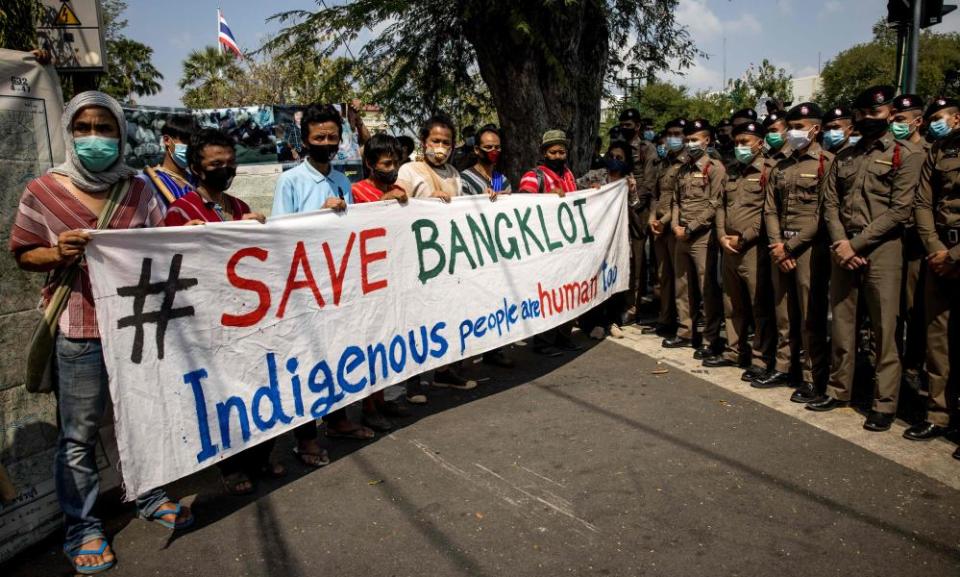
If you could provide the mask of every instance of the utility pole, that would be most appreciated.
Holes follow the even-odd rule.
[[[916,91],[919,62],[919,42],[922,29],[941,23],[943,16],[955,10],[957,5],[945,5],[942,0],[888,0],[888,22],[897,32],[897,45],[895,75],[894,81],[900,93],[912,93]]]

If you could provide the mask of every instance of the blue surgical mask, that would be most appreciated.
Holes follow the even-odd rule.
[[[862,137],[859,135],[851,135],[848,141],[851,146],[855,145],[860,141]]]
[[[627,165],[625,161],[617,158],[611,157],[606,157],[605,160],[608,172],[624,175],[627,169]]]
[[[97,136],[87,136],[74,138],[74,149],[81,163],[88,171],[96,173],[104,171],[116,162],[119,157],[119,139]]]
[[[662,144],[656,146],[658,156],[660,159],[664,159],[667,155],[668,151],[666,146]]]
[[[945,118],[942,118],[930,123],[928,131],[934,139],[941,139],[949,135],[952,131]]]
[[[845,139],[845,135],[843,129],[832,129],[824,132],[823,140],[824,144],[829,151],[840,145]]]
[[[645,130],[643,133],[643,138],[647,141],[651,141],[651,142],[655,139],[656,135],[656,133],[652,130]]]
[[[187,153],[188,145],[179,143],[174,144],[174,150],[171,157],[175,164],[182,169],[186,169],[188,160],[187,159]]]
[[[680,150],[684,147],[683,138],[675,136],[667,136],[666,139],[666,145],[669,151],[676,152]]]
[[[746,145],[739,145],[735,147],[734,151],[736,159],[741,163],[746,165],[752,162],[755,156],[753,149],[753,147]]]

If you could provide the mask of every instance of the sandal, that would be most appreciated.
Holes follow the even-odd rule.
[[[185,529],[193,525],[196,520],[192,514],[186,519],[178,522],[176,521],[172,522],[162,519],[168,515],[175,515],[178,519],[181,513],[185,508],[189,513],[189,508],[183,506],[177,502],[174,509],[158,509],[148,516],[144,517],[147,521],[154,522],[166,528],[173,530],[180,530]]]
[[[375,432],[367,427],[351,422],[352,428],[341,431],[334,429],[328,426],[326,429],[326,436],[329,438],[336,438],[358,440],[372,440],[375,436]]]
[[[81,556],[102,556],[109,545],[106,539],[101,537],[102,543],[98,549],[77,549],[72,551],[68,551],[64,547],[64,552],[70,561],[75,572],[79,574],[88,575],[100,573],[111,569],[116,563],[116,559],[96,565],[77,565],[77,558]]]
[[[318,468],[328,465],[330,462],[329,455],[325,449],[320,449],[320,453],[301,451],[298,447],[294,447],[292,451],[293,453],[300,462],[307,467]]]
[[[258,472],[263,477],[273,479],[277,479],[284,478],[287,474],[287,469],[281,465],[282,464],[269,462],[260,467]]]
[[[255,490],[255,485],[248,475],[242,472],[236,472],[225,475],[221,475],[221,480],[225,493],[232,496],[242,496],[252,494]],[[250,489],[240,489],[239,487],[245,483],[249,485]]]

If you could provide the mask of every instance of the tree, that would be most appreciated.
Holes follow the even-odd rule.
[[[100,0],[106,53],[107,72],[99,80],[98,88],[125,104],[134,104],[136,96],[146,96],[158,93],[161,88],[159,82],[163,77],[151,62],[153,49],[139,42],[127,38],[123,33],[127,25],[127,20],[121,17],[127,6],[125,0]]]
[[[243,73],[232,54],[222,52],[215,46],[207,46],[201,50],[193,50],[183,64],[183,72],[178,86],[185,91],[181,100],[188,108],[215,108],[232,106],[227,94],[229,83],[242,79]]]
[[[873,84],[891,84],[894,80],[896,52],[895,38],[884,25],[874,26],[875,39],[870,42],[856,45],[838,54],[836,58],[827,62],[821,74],[822,87],[816,96],[818,100],[828,105],[840,104],[847,105],[861,92]],[[956,86],[945,80],[960,68],[960,33],[940,34],[925,30],[920,37],[919,63],[917,79],[917,93],[926,99],[944,93],[950,96],[958,96]]]
[[[792,100],[792,75],[788,74],[785,69],[776,67],[765,57],[759,66],[751,64],[741,78],[728,80],[727,92],[733,108],[737,109],[750,108],[755,108],[760,97],[768,97],[787,102]]]
[[[657,70],[688,67],[698,53],[685,29],[673,17],[679,0],[545,0],[541,2],[494,2],[474,0],[362,0],[331,6],[321,1],[323,8],[315,12],[291,11],[274,16],[287,25],[270,47],[282,44],[299,48],[318,45],[318,55],[327,57],[356,39],[363,29],[380,24],[356,57],[357,76],[391,117],[414,126],[427,114],[441,108],[456,113],[481,107],[487,91],[505,134],[506,172],[514,176],[537,162],[541,133],[550,128],[565,128],[573,142],[570,159],[575,170],[586,169],[599,125],[600,101],[605,79],[613,81],[619,76],[651,78]]]
[[[30,51],[38,47],[36,31],[36,25],[40,18],[43,7],[37,0],[5,0],[3,5],[0,9],[0,47],[13,50],[24,51]]]

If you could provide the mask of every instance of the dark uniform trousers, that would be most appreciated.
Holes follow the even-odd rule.
[[[746,361],[748,354],[752,365],[766,369],[775,343],[776,334],[772,312],[770,260],[765,243],[762,251],[756,243],[737,254],[724,252],[722,266],[723,300],[726,322],[727,346],[723,357],[738,363]],[[754,327],[754,337],[751,343],[747,343],[750,320]]]
[[[925,356],[926,340],[924,302],[926,275],[925,259],[926,253],[916,228],[910,227],[905,230],[903,249],[902,319],[905,333],[903,353],[903,369],[922,370]]]
[[[772,267],[775,312],[778,332],[775,369],[782,372],[790,372],[792,359],[803,349],[801,364],[803,381],[821,386],[826,382],[830,365],[829,350],[827,342],[827,317],[828,289],[830,270],[830,256],[825,237],[818,235],[811,245],[795,256],[798,266],[792,271],[784,273],[777,266]],[[791,308],[795,308],[800,317],[791,316]],[[799,319],[799,323],[791,324],[791,319]],[[797,333],[801,335],[800,343],[796,337]]]
[[[948,426],[953,403],[957,397],[948,398],[947,392],[950,373],[950,351],[948,334],[951,314],[960,302],[960,279],[946,278],[937,275],[927,268],[925,278],[926,332],[927,342],[926,365],[929,382],[929,387],[927,421],[940,426]]]
[[[677,336],[683,338],[694,340],[697,335],[697,321],[700,315],[700,304],[702,303],[706,324],[703,335],[703,344],[712,345],[718,341],[721,317],[721,296],[714,280],[718,256],[717,243],[712,228],[685,240],[675,239],[675,253],[674,266],[676,282],[676,304],[679,320]]]
[[[658,324],[662,326],[673,326],[676,322],[677,317],[674,264],[674,256],[676,244],[676,238],[671,231],[666,230],[655,240],[653,245],[657,263],[660,292],[660,305],[658,319]]]
[[[896,413],[901,373],[901,368],[896,338],[900,307],[900,293],[902,278],[902,242],[898,237],[883,242],[866,255],[870,265],[851,272],[833,262],[830,292],[830,299],[833,312],[832,339],[833,365],[828,386],[828,396],[847,402],[851,399],[856,361],[857,309],[861,295],[865,302],[877,348],[876,373],[873,410],[889,414]]]

